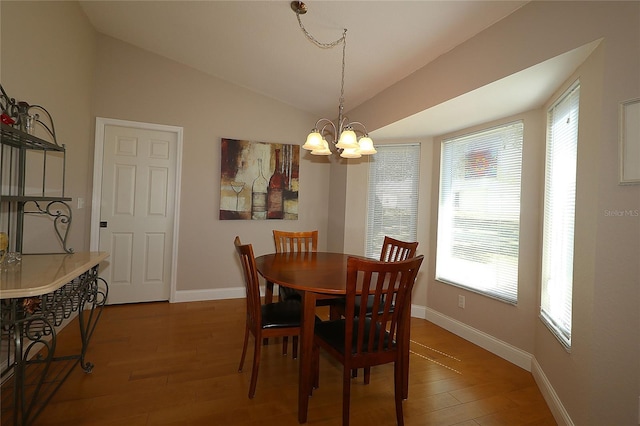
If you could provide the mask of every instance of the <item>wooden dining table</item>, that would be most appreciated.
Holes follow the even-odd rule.
[[[300,424],[307,422],[308,402],[312,389],[313,374],[312,369],[312,356],[316,308],[318,300],[346,295],[347,261],[349,257],[362,257],[342,253],[322,252],[301,252],[299,253],[278,253],[268,254],[256,257],[256,264],[258,272],[263,276],[269,285],[276,284],[298,290],[302,293],[303,313],[301,322],[298,397],[298,420]],[[407,345],[402,345],[407,347],[403,356],[402,366],[403,370],[403,398],[408,397],[408,371],[409,353]],[[271,299],[272,289],[267,288],[267,302]],[[410,316],[410,309],[406,309],[406,321]],[[403,337],[408,344],[409,335]],[[411,327],[405,327],[407,334]]]

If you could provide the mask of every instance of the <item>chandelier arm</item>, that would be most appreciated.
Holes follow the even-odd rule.
[[[330,120],[323,118],[317,121],[316,124],[316,129],[319,129],[319,133],[324,136],[325,136],[325,130],[329,129],[328,130],[328,131],[334,139],[333,143],[335,144],[335,141],[337,133],[335,124]],[[322,121],[324,124],[320,129],[319,125]],[[333,131],[333,133],[330,132]]]
[[[358,130],[361,134],[366,135],[368,134],[367,130],[363,123],[356,121],[346,124],[350,127],[355,131],[358,132]],[[358,125],[362,127],[362,129],[357,129],[357,130],[353,127],[357,125]]]

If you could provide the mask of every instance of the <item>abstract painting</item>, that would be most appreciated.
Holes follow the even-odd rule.
[[[221,143],[221,164],[220,207],[219,220],[258,220],[275,219],[298,220],[299,161],[300,151],[299,145],[259,142],[222,138]]]

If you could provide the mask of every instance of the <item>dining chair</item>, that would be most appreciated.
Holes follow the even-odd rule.
[[[385,235],[379,260],[383,262],[393,262],[402,261],[414,257],[419,243],[417,242],[406,242]],[[345,298],[337,298],[334,302],[330,309],[330,318],[336,319],[344,315],[345,311]],[[372,313],[374,299],[372,295],[367,298],[367,307],[366,312],[369,317]],[[365,367],[364,374],[364,383],[367,384],[370,382],[370,369]],[[356,296],[356,312],[360,312],[361,297]],[[357,377],[357,369],[352,370],[352,377]],[[392,304],[391,309],[394,308]]]
[[[402,261],[414,257],[419,243],[417,242],[405,242],[385,235],[379,260],[383,262],[393,262]],[[331,319],[337,319],[337,315],[344,315],[344,310],[345,302],[344,298],[338,298],[332,307]],[[371,314],[373,298],[369,297],[367,300],[367,315]],[[362,299],[358,297],[356,299],[356,311],[359,311],[359,307]]]
[[[318,236],[318,231],[289,231],[273,230],[273,235],[276,253],[317,252]],[[302,294],[294,289],[282,286],[279,286],[279,301],[291,300],[302,301]],[[282,341],[283,347],[283,354],[287,354],[288,337],[284,336]],[[297,339],[294,339],[293,345],[294,347],[293,351],[297,351]],[[267,283],[267,287],[273,288],[273,283]],[[264,339],[264,344],[268,344],[268,339]]]
[[[240,238],[236,236],[234,244],[242,265],[246,291],[246,321],[243,348],[238,372],[242,372],[248,345],[249,334],[254,335],[254,350],[250,386],[248,395],[250,399],[254,397],[257,382],[261,353],[261,342],[263,338],[294,336],[293,358],[297,358],[297,338],[300,334],[301,308],[301,302],[294,300],[283,301],[262,304],[260,296],[259,277],[251,244],[242,245]]]
[[[318,231],[302,231],[296,232],[273,230],[273,236],[275,245],[276,253],[305,252],[317,252]],[[298,291],[284,286],[279,286],[279,294],[280,300],[294,299],[301,300],[302,296]]]
[[[404,261],[388,262],[352,257],[348,259],[346,290],[346,301],[344,318],[315,323],[313,349],[314,387],[319,389],[319,354],[321,348],[343,365],[343,425],[348,426],[349,422],[351,371],[358,368],[364,368],[394,362],[394,387],[397,424],[403,426],[403,416],[402,405],[404,381],[403,368],[404,359],[403,352],[409,344],[410,308],[411,292],[424,257],[421,255]],[[363,304],[356,308],[357,288],[361,286],[363,298],[373,297],[371,314],[367,316],[367,307]]]

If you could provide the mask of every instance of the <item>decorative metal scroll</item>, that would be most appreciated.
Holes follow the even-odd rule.
[[[25,101],[18,101],[14,98],[8,96],[1,84],[0,87],[0,108],[2,112],[2,123],[10,125],[26,133],[33,133],[29,130],[37,123],[43,127],[51,137],[51,142],[58,146],[53,119],[51,115],[43,106],[35,104],[31,105]],[[45,117],[43,122],[42,117]]]
[[[48,203],[45,209],[42,208],[37,201],[33,201],[38,210],[36,211],[25,211],[25,214],[44,214],[48,215],[54,219],[54,229],[62,245],[65,252],[70,253],[74,252],[73,248],[67,248],[67,241],[72,219],[72,210],[66,202],[56,200]],[[59,204],[66,208],[66,213],[64,213],[60,210],[57,210],[52,207],[57,204]]]

